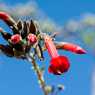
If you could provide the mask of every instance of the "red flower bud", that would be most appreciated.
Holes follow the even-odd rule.
[[[86,52],[84,49],[79,46],[75,44],[64,42],[55,42],[56,46],[58,49],[62,49],[73,52],[77,54],[85,54]]]
[[[49,72],[54,74],[59,75],[67,71],[68,70],[70,65],[68,60],[67,57],[63,56],[59,56],[59,55],[54,44],[52,40],[49,36],[45,36],[44,38],[46,47],[52,59],[51,58],[50,64],[51,64],[48,70],[49,70]]]
[[[29,43],[32,44],[36,43],[37,42],[37,38],[34,34],[30,33],[27,37]]]
[[[85,54],[87,52],[79,46],[74,44],[68,43],[64,43],[63,41],[63,49],[74,52],[74,53],[81,54]]]
[[[9,19],[9,15],[4,12],[0,12],[0,19],[3,19],[5,21]]]
[[[16,35],[11,36],[11,41],[14,45],[15,44],[19,43],[22,39],[20,35],[18,34],[14,34]]]

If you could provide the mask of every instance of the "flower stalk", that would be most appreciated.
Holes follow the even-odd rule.
[[[27,58],[28,61],[32,63],[30,64],[32,64],[35,71],[37,75],[39,83],[44,93],[44,95],[48,95],[48,91],[46,90],[46,86],[45,82],[43,78],[43,75],[39,67],[36,63],[34,58],[33,57],[31,61]]]

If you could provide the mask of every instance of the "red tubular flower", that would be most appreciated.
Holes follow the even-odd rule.
[[[19,43],[22,39],[20,35],[18,34],[16,34],[10,37],[12,38],[10,39],[13,44],[15,44]]]
[[[87,52],[79,46],[74,44],[63,42],[63,49],[74,52],[74,53],[81,54],[85,54]]]
[[[75,44],[64,42],[57,42],[55,43],[57,48],[60,49],[62,49],[73,52],[77,54],[85,54],[86,52],[84,49],[79,46]]]
[[[34,34],[30,33],[27,37],[29,43],[32,44],[36,43],[37,42],[37,38]]]
[[[45,45],[52,59],[51,58],[49,69],[48,69],[50,73],[52,73],[56,75],[59,75],[67,71],[68,71],[70,65],[68,60],[67,57],[63,56],[59,56],[59,55],[54,44],[52,40],[49,36],[45,36],[44,39],[45,41]]]

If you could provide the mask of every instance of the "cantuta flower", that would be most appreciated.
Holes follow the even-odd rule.
[[[73,52],[77,54],[85,54],[86,52],[84,49],[79,46],[78,45],[66,42],[55,42],[57,48],[62,49]]]
[[[49,69],[49,73],[50,72],[54,74],[57,74],[58,75],[63,73],[67,71],[68,71],[70,65],[67,57],[63,56],[60,56],[58,53],[57,49],[61,49],[66,50],[79,54],[84,54],[87,52],[79,46],[77,46],[77,45],[65,42],[58,42],[52,41],[53,39],[57,34],[57,33],[52,34],[54,35],[46,35],[46,34],[41,32],[39,26],[38,27],[37,22],[33,23],[35,22],[31,20],[30,22],[24,21],[23,22],[21,21],[17,22],[10,16],[6,13],[4,12],[0,12],[0,19],[2,19],[9,27],[10,28],[11,28],[13,33],[12,34],[4,32],[3,32],[2,28],[0,31],[3,38],[7,41],[8,41],[9,45],[8,43],[9,46],[5,45],[7,46],[0,45],[0,50],[4,53],[8,55],[9,55],[9,53],[11,54],[10,55],[14,57],[18,57],[19,55],[19,58],[26,58],[26,53],[28,54],[29,52],[29,55],[31,51],[29,50],[33,47],[30,46],[33,44],[35,44],[33,48],[34,48],[35,55],[34,58],[37,55],[40,60],[44,58],[43,53],[46,50],[48,50],[49,54],[50,54],[51,58]],[[12,50],[11,52],[8,52],[9,49]],[[17,55],[15,54],[16,52],[17,54]],[[11,45],[10,43],[11,41]],[[44,45],[45,43],[45,47]],[[12,53],[13,52],[13,55]]]
[[[13,32],[12,34],[4,32],[2,31],[4,30],[0,29],[0,32],[2,36],[8,43],[7,45],[0,44],[0,51],[2,52],[9,57],[14,57],[22,59],[26,59],[30,62],[32,62],[35,70],[38,76],[38,78],[40,82],[42,88],[45,94],[46,95],[50,94],[48,93],[46,84],[44,82],[42,75],[42,71],[36,63],[35,64],[36,59],[36,55],[37,55],[39,59],[43,61],[44,58],[43,53],[47,49],[51,57],[50,65],[48,69],[50,73],[52,73],[56,75],[59,75],[65,72],[67,72],[70,66],[68,59],[66,56],[60,56],[58,53],[57,49],[61,49],[71,51],[78,54],[85,54],[86,52],[85,50],[78,46],[74,44],[62,42],[58,42],[58,43],[52,41],[58,33],[54,33],[53,35],[46,35],[46,34],[41,32],[40,29],[39,25],[38,25],[37,21],[32,21],[32,20],[28,22],[26,21],[20,21],[16,22],[11,16],[4,12],[0,12],[0,19],[2,19],[9,27],[12,31]],[[64,87],[61,85],[59,85],[58,88],[58,90],[62,90]],[[31,44],[34,44],[32,48]],[[33,50],[30,49],[33,48]]]
[[[10,39],[13,44],[15,44],[19,43],[22,39],[20,35],[18,34],[16,34],[10,37],[12,38]]]
[[[49,72],[54,74],[59,75],[67,71],[68,71],[70,65],[67,57],[63,56],[60,56],[57,51],[55,46],[52,40],[49,36],[46,35],[44,38],[46,48],[47,48],[49,55],[50,53],[51,58],[50,65],[48,71],[49,69]]]

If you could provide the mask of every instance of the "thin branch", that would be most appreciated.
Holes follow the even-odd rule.
[[[43,80],[43,75],[40,69],[39,70],[39,66],[36,64],[35,59],[32,59],[31,62],[37,75],[40,85],[41,86],[44,93],[44,95],[48,95],[48,93],[46,89],[46,85],[44,79]],[[29,60],[28,59],[28,61],[29,61]]]

